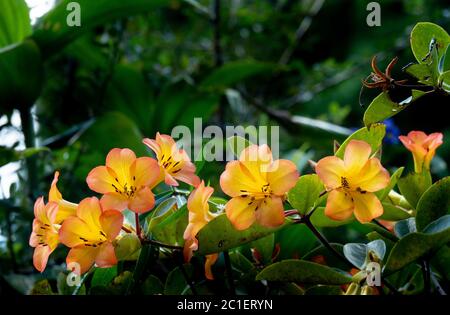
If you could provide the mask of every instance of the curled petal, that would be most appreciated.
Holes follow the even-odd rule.
[[[184,162],[183,168],[178,172],[172,175],[175,178],[190,185],[194,187],[198,186],[200,182],[200,178],[195,174],[195,168],[194,164],[190,162],[186,162],[185,164]]]
[[[198,240],[194,237],[191,238],[185,239],[185,241],[183,251],[184,260],[185,262],[189,262],[194,254],[192,253],[198,249]]]
[[[354,213],[357,220],[362,223],[367,223],[380,216],[383,214],[383,208],[381,203],[377,197],[372,193],[367,193],[363,194],[359,193],[353,194],[355,208],[354,209]]]
[[[233,225],[237,230],[244,230],[251,226],[255,222],[256,218],[254,208],[255,210],[255,204],[249,205],[249,199],[241,197],[236,197],[228,201],[225,207],[225,211],[228,218]]]
[[[337,189],[331,191],[328,196],[327,202],[325,210],[325,215],[329,217],[334,220],[340,221],[345,220],[351,217],[354,207],[351,194],[345,192],[341,189]]]
[[[212,267],[218,259],[219,255],[217,254],[213,254],[209,255],[206,255],[205,266],[205,277],[209,280],[214,280],[214,277],[212,273]]]
[[[366,164],[361,171],[361,172],[354,181],[352,180],[352,184],[356,187],[360,187],[363,191],[374,192],[378,191],[384,188],[389,184],[390,180],[390,176],[388,171],[384,168],[382,166],[378,158],[371,158]]]
[[[54,251],[48,246],[44,246],[40,245],[35,248],[33,256],[33,264],[36,269],[41,272],[43,272],[45,268],[48,261],[48,258],[52,251]]]

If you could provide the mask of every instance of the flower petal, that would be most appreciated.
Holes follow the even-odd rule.
[[[99,199],[95,197],[90,197],[82,200],[79,204],[77,211],[77,216],[82,220],[89,226],[94,227],[100,227],[100,223],[99,218],[102,213],[102,210]]]
[[[206,255],[205,266],[205,277],[209,280],[214,280],[214,277],[212,273],[212,265],[214,265],[217,260],[218,260],[219,256],[218,254],[213,254],[209,255]]]
[[[33,264],[36,269],[41,272],[43,272],[47,264],[49,255],[51,254],[53,250],[48,246],[44,246],[40,245],[35,248],[33,256]]]
[[[148,157],[142,157],[136,159],[131,168],[130,172],[134,178],[134,186],[138,187],[145,186],[149,186],[153,184],[157,181],[160,176],[160,168],[156,160]]]
[[[198,249],[198,240],[194,237],[190,238],[185,239],[185,241],[183,251],[184,260],[185,262],[189,262],[191,259],[193,255],[193,252]],[[186,233],[190,234],[188,231],[187,233],[188,229],[186,229],[185,233],[186,236]]]
[[[109,241],[113,241],[117,236],[120,233],[122,226],[124,218],[121,212],[120,212],[116,210],[106,210],[101,214],[100,218],[99,218],[102,229],[105,233],[106,234]]]
[[[260,187],[265,184],[265,181],[260,184],[257,182],[257,178],[253,176],[247,168],[239,161],[232,161],[227,164],[225,170],[220,177],[220,185],[223,192],[228,195],[232,197],[236,197],[240,196],[249,192],[260,192]]]
[[[71,249],[68,254],[66,260],[66,264],[69,265],[76,263],[79,265],[79,270],[80,274],[84,274],[86,272],[91,268],[95,261],[97,255],[100,249],[99,247],[95,248],[93,247],[89,247],[81,245]],[[77,274],[77,267],[72,271]]]
[[[233,225],[237,230],[244,230],[251,226],[255,222],[256,218],[254,208],[255,210],[255,204],[249,205],[249,199],[241,197],[236,197],[229,200],[225,206],[225,211],[228,218]]]
[[[344,162],[336,156],[328,156],[319,160],[315,168],[317,174],[328,190],[337,189],[335,188],[341,187],[342,183],[341,180],[344,175],[345,177],[345,169]]]
[[[131,150],[126,148],[125,149],[113,148],[108,154],[106,158],[106,166],[114,170],[118,177],[119,182],[124,183],[131,182],[130,177],[130,168],[135,161],[136,157],[135,153]]]
[[[117,185],[114,179],[111,175],[106,166],[98,166],[91,170],[88,175],[86,179],[89,188],[94,191],[98,193],[104,194],[117,191],[116,190],[113,185]]]
[[[367,142],[358,140],[351,140],[345,149],[344,157],[344,161],[345,167],[348,173],[351,174],[359,172],[364,166],[368,160],[370,156],[372,151],[371,147]]]
[[[105,194],[102,196],[100,202],[103,210],[104,209],[110,210],[112,209],[116,210],[121,211],[125,210],[128,206],[129,201],[128,198],[120,194],[113,192],[114,193],[109,193]]]
[[[359,222],[363,223],[367,223],[371,221],[371,220],[380,216],[383,214],[383,208],[381,203],[377,197],[372,193],[367,193],[363,194],[359,193],[355,193],[357,194],[353,194],[354,204],[355,205],[354,212],[356,218]]]
[[[172,172],[172,175],[174,178],[186,183],[194,187],[198,186],[200,182],[200,178],[195,174],[195,167],[193,163],[189,162],[188,162],[184,164],[182,169],[178,172],[174,174]]]
[[[95,259],[95,263],[96,263],[98,267],[103,268],[111,267],[117,264],[117,260],[114,248],[112,244],[113,243],[107,242],[101,246],[99,250]]]
[[[87,240],[90,239],[96,239],[97,235],[84,221],[77,217],[68,217],[63,223],[59,231],[59,236],[60,242],[69,247],[75,247],[84,244],[82,238]]]
[[[270,184],[270,187],[273,193],[280,196],[284,195],[288,191],[295,186],[299,176],[299,173],[294,163],[288,160],[275,160],[271,165],[267,174],[267,180]]]
[[[382,166],[380,161],[376,158],[371,158],[366,164],[358,175],[355,179],[351,179],[352,186],[361,188],[363,191],[374,192],[378,191],[384,188],[389,184],[390,180],[390,176],[388,171]]]
[[[153,194],[149,187],[143,187],[135,193],[134,197],[130,200],[129,199],[128,208],[132,211],[133,211],[137,213],[144,213],[150,210],[154,207],[155,199]]]
[[[266,173],[273,161],[272,153],[268,145],[264,144],[260,146],[254,144],[249,146],[242,151],[240,155],[239,160],[251,174],[261,180],[265,181],[266,177],[262,177],[262,173]]]
[[[276,196],[272,196],[271,198],[266,198],[260,201],[258,209],[256,211],[256,219],[259,224],[266,227],[275,227],[279,226],[283,224],[285,220],[283,204],[281,198]]]
[[[349,193],[344,192],[344,190],[340,189],[330,191],[329,193],[325,210],[325,215],[329,217],[334,220],[340,221],[348,219],[352,214],[354,207],[353,203],[352,198]]]

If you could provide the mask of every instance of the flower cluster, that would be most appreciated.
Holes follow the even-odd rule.
[[[194,187],[187,200],[188,222],[184,232],[184,259],[188,262],[200,245],[196,235],[219,214],[210,212],[210,199],[214,190],[196,175],[196,168],[184,150],[180,149],[170,136],[157,133],[155,139],[144,139],[143,143],[154,152],[155,157],[137,157],[132,150],[115,148],[108,153],[105,164],[92,169],[85,180],[92,191],[101,194],[101,198],[87,197],[77,204],[65,200],[57,187],[60,172],[55,172],[46,205],[43,197],[38,198],[34,207],[35,218],[29,244],[35,248],[33,259],[34,267],[41,272],[45,269],[49,256],[61,242],[70,249],[66,259],[67,264],[78,263],[80,273],[86,273],[94,264],[98,267],[108,267],[117,264],[115,249],[118,238],[133,230],[124,226],[124,216],[121,212],[127,209],[136,213],[136,234],[139,241],[145,241],[145,233],[140,232],[139,215],[152,210],[156,204],[153,189],[160,184],[177,187],[180,181]],[[220,177],[220,186],[223,192],[230,197],[224,206],[225,215],[236,230],[245,230],[255,224],[271,228],[284,225],[286,216],[294,210],[285,211],[287,193],[296,185],[300,175],[294,163],[283,159],[275,160],[268,145],[252,145],[243,150],[237,160],[229,162]],[[376,193],[389,186],[390,176],[368,143],[360,140],[350,140],[346,145],[342,159],[337,156],[328,156],[315,163],[315,172],[326,188],[327,198],[324,214],[334,220],[347,220],[353,216],[361,223],[368,222],[383,215],[383,206]],[[413,154],[416,172],[428,170],[436,149],[442,142],[442,134],[432,134],[428,136],[422,132],[414,131],[407,136],[398,137]],[[218,254],[206,255],[205,274],[208,279],[213,279],[211,267],[218,258]]]

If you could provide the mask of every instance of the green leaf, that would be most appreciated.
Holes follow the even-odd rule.
[[[201,88],[210,89],[224,89],[254,76],[261,76],[265,74],[269,74],[280,68],[275,64],[267,63],[251,60],[240,60],[238,61],[230,62],[215,70],[200,83]]]
[[[192,293],[180,267],[177,267],[171,271],[167,277],[164,289],[164,295],[181,295],[192,294]],[[192,265],[188,264],[183,265],[188,277],[192,277],[193,269]]]
[[[145,221],[145,225],[144,232],[146,236],[151,236],[151,233],[154,227],[168,217],[177,210],[177,197],[171,197],[161,202],[151,213],[151,214],[146,217]]]
[[[139,239],[136,234],[132,233],[127,233],[120,238],[116,243],[115,248],[115,252],[117,260],[121,261],[122,260],[138,260],[139,251],[141,248],[141,243]]]
[[[445,92],[450,94],[450,71],[445,71],[440,77],[440,85],[441,87]]]
[[[0,167],[9,163],[17,161],[22,159],[31,157],[39,153],[43,152],[47,152],[51,151],[48,148],[44,147],[29,148],[24,150],[16,150],[2,146],[0,146]]]
[[[445,177],[435,183],[424,193],[422,197],[419,201],[416,208],[417,212],[416,217],[416,222],[418,231],[422,231],[427,225],[436,220],[440,217],[450,213],[450,177]]]
[[[432,179],[430,173],[426,171],[422,173],[410,173],[406,176],[399,179],[397,185],[401,193],[412,207],[416,208],[420,199],[426,190],[430,187],[432,183]]]
[[[441,50],[439,53],[439,58],[444,53],[443,49],[445,49],[450,43],[450,37],[448,33],[441,27],[433,23],[427,22],[421,22],[416,25],[411,32],[410,38],[411,46],[412,51],[416,59],[420,63],[424,63],[423,59],[426,57],[430,50],[430,43],[433,39],[437,41],[438,46]]]
[[[98,0],[94,1],[88,0],[79,0],[75,1],[81,6],[81,27],[69,26],[67,20],[69,12],[67,8],[68,3],[73,2],[70,0],[64,0],[38,21],[32,37],[38,44],[46,58],[62,49],[68,44],[95,27],[123,17],[128,17],[135,14],[140,14],[157,9],[168,4],[169,0],[130,0],[126,1],[118,0]]]
[[[55,295],[49,282],[47,279],[42,279],[38,281],[37,281],[32,288],[29,294],[32,295]]]
[[[338,285],[351,282],[351,278],[346,275],[326,266],[306,261],[291,259],[275,263],[265,268],[257,275],[256,280],[279,281],[283,281],[296,282],[308,284],[333,284]]]
[[[435,252],[450,241],[450,216],[446,216],[445,218],[435,223],[428,228],[429,234],[427,231],[421,232],[412,232],[400,239],[392,249],[387,261],[385,268],[387,272],[394,272],[424,256]]]
[[[141,287],[141,290],[142,294],[147,295],[156,295],[163,294],[164,290],[164,286],[161,281],[160,279],[153,275],[150,275],[143,283]]]
[[[75,291],[77,295],[85,295],[86,293],[86,288],[84,283],[81,284],[81,287],[75,286],[77,285],[71,286],[68,285],[67,282],[68,271],[64,271],[66,272],[60,272],[57,277],[57,286],[58,294],[63,295],[73,295]]]
[[[117,266],[112,266],[114,267],[106,268],[96,268],[93,274],[93,276],[91,282],[91,287],[98,286],[108,286],[117,275]]]
[[[322,182],[316,174],[307,174],[309,175],[304,175],[299,178],[296,184],[288,193],[288,200],[291,205],[301,214],[305,214],[311,210],[315,206],[316,202],[319,198],[320,194],[324,191],[324,187]]]
[[[398,180],[401,176],[404,170],[404,167],[400,167],[391,175],[389,184],[387,187],[380,191],[376,192],[377,197],[382,201],[387,197],[389,193],[397,184]]]
[[[345,140],[334,155],[342,159],[344,156],[345,150],[348,144],[352,140],[361,140],[366,142],[372,147],[372,152],[376,152],[381,145],[386,132],[386,126],[383,124],[376,124],[369,128],[365,127],[360,129],[356,131]]]
[[[325,207],[318,207],[311,216],[310,218],[313,225],[317,227],[335,227],[347,224],[353,221],[354,221],[354,217],[352,217],[348,219],[340,221],[334,220],[325,215]]]
[[[31,34],[31,25],[29,15],[29,10],[27,5],[24,0],[0,0],[0,48],[13,44],[20,42],[25,38]]]
[[[384,209],[383,214],[379,218],[384,220],[391,221],[397,221],[406,219],[411,217],[413,213],[400,207],[396,206],[392,204],[383,202],[382,204]]]
[[[348,265],[341,260],[341,259],[336,257],[326,246],[320,245],[301,257],[301,259],[314,262],[318,262],[314,260],[318,258],[323,258],[327,266],[332,266],[344,270],[348,269]],[[336,243],[329,243],[333,248],[343,256],[343,245]]]
[[[425,92],[417,90],[412,90],[412,96],[399,103],[393,102],[390,98],[387,92],[380,93],[371,103],[364,113],[363,121],[366,126],[370,126],[376,123],[378,123],[397,114],[406,108],[414,101],[426,94]]]
[[[40,94],[43,80],[43,67],[40,50],[36,44],[30,40],[26,40],[22,42],[0,49],[0,106],[10,109],[21,107],[31,107]]]
[[[427,64],[409,64],[404,70],[405,72],[414,77],[420,82],[424,84],[430,85],[434,85],[432,72],[430,68]]]
[[[431,265],[436,268],[439,273],[448,281],[450,281],[450,264],[448,263],[450,260],[450,247],[447,245],[445,245],[437,252],[431,260]]]
[[[240,136],[233,136],[228,138],[227,138],[226,142],[227,146],[227,149],[231,149],[231,150],[236,158],[239,158],[242,151],[253,143],[244,138]]]
[[[382,227],[376,224],[372,223],[365,223],[364,226],[368,227],[374,231],[378,232],[381,235],[393,241],[397,241],[398,239],[396,236],[389,231]]]
[[[264,264],[268,264],[271,260],[274,247],[275,236],[273,232],[267,236],[258,239],[254,241],[253,241],[249,244],[250,248],[255,248],[261,256],[262,260],[260,261]]]
[[[225,214],[219,215],[202,228],[197,236],[199,243],[199,247],[197,253],[201,255],[205,255],[224,251],[244,244],[266,236],[292,223],[290,220],[286,220],[284,224],[275,228],[266,228],[256,223],[247,229],[240,231],[235,229]]]
[[[438,233],[443,230],[450,228],[450,214],[443,216],[436,220],[432,222],[423,229],[423,232],[429,234]]]
[[[187,205],[185,205],[179,209],[165,219],[154,227],[152,232],[153,238],[157,240],[166,244],[176,245],[183,246],[184,242],[183,234],[188,224],[188,212]]]

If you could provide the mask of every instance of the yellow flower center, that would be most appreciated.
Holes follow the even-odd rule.
[[[127,196],[129,198],[134,196],[137,190],[137,187],[133,184],[129,185],[128,181],[127,183],[126,181],[123,185],[119,182],[118,178],[115,178],[116,184],[111,184],[117,193]],[[133,183],[136,179],[133,175],[132,179]]]
[[[362,194],[364,194],[367,192],[363,190],[359,187],[356,187],[356,189],[352,188],[349,181],[347,177],[341,176],[341,188],[342,188],[347,191],[354,191],[358,192]]]
[[[167,159],[163,153],[159,162],[159,164],[165,169],[172,174],[174,174],[178,173],[181,169],[181,161],[175,161],[172,156],[168,156]]]
[[[96,247],[100,246],[107,241],[107,238],[105,233],[101,230],[99,230],[98,233],[98,239],[87,239],[81,236],[78,238],[84,242],[84,246],[93,247],[95,248]]]

